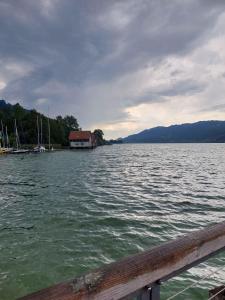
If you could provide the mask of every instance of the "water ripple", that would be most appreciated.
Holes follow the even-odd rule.
[[[225,204],[225,165],[223,145],[192,145],[159,145],[117,145],[110,147],[100,147],[93,151],[64,151],[48,154],[27,156],[22,160],[15,156],[0,157],[1,174],[0,179],[0,300],[9,300],[68,278],[73,277],[83,272],[128,255],[138,252],[196,229],[224,220]],[[204,266],[200,266],[171,281],[169,288],[163,290],[163,296],[171,291],[181,288],[203,274],[206,267],[212,262],[206,262]],[[186,294],[186,299],[206,299],[207,289],[213,284],[208,279],[201,287]],[[225,258],[221,255],[216,263],[224,264]],[[221,278],[224,279],[225,273],[221,273]]]

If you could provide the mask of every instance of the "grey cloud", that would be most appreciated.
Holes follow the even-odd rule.
[[[200,83],[196,81],[190,79],[188,80],[181,80],[172,84],[172,82],[169,88],[162,87],[152,88],[150,92],[147,92],[143,95],[137,100],[135,99],[131,99],[130,103],[128,103],[129,106],[133,106],[135,102],[136,104],[153,103],[160,103],[168,101],[168,98],[171,98],[176,96],[180,96],[195,95],[205,90],[207,86],[206,84]],[[176,74],[176,75],[180,73],[179,71],[175,71],[172,73]]]
[[[219,104],[217,105],[209,106],[203,109],[199,110],[199,112],[204,112],[219,111],[224,111],[225,113],[225,104]]]
[[[198,82],[191,80],[183,80],[185,81],[181,81],[171,86],[169,89],[163,90],[159,93],[163,96],[170,96],[170,97],[182,95],[194,95],[203,91],[206,87],[206,85],[204,84],[199,84]]]
[[[110,104],[105,102],[110,98],[106,95],[85,93],[82,89],[89,89],[88,84],[95,85],[114,81],[118,77],[133,71],[141,69],[149,62],[157,68],[159,62],[169,56],[182,56],[200,45],[203,39],[207,39],[207,33],[214,25],[225,8],[224,1],[197,0],[173,1],[160,0],[150,1],[122,1],[84,0],[76,1],[66,0],[62,1],[58,0],[41,1],[31,0],[0,0],[0,62],[4,64],[13,63],[27,63],[30,67],[30,71],[25,75],[9,78],[5,89],[1,91],[3,96],[8,99],[20,98],[27,107],[35,107],[37,98],[47,98],[54,104],[53,113],[79,113],[78,117],[86,127],[97,121],[112,121],[123,118],[127,115],[121,110],[127,106],[150,101],[165,101],[164,96],[172,96],[184,93],[196,93],[203,88],[197,84],[185,82],[174,84],[170,89],[150,92],[137,98],[125,99],[112,99]],[[52,81],[64,87],[52,91],[46,87],[47,83],[50,87]],[[91,112],[87,112],[87,106],[93,108]]]

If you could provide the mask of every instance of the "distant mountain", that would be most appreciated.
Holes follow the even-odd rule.
[[[194,123],[178,125],[174,125],[167,127],[157,127],[150,129],[145,130],[139,133],[131,135],[122,139],[124,143],[208,143],[221,143],[225,142],[225,121],[211,121],[202,121]]]

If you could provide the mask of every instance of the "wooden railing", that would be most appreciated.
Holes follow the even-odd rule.
[[[185,236],[163,244],[154,248],[133,256],[128,257],[74,279],[37,292],[19,299],[22,300],[78,300],[96,299],[101,300],[132,299],[135,295],[141,299],[147,299],[156,300],[160,299],[160,284],[194,266],[225,249],[225,221],[214,226],[193,232]]]

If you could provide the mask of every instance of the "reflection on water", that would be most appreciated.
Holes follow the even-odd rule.
[[[225,204],[225,147],[221,144],[142,144],[138,145],[118,145],[101,147],[91,151],[66,151],[36,155],[27,155],[22,160],[20,156],[0,156],[0,300],[14,299],[27,293],[75,276],[83,272],[113,261],[124,256],[138,252],[193,230],[224,220]],[[205,275],[207,269],[224,264],[224,254],[199,266],[167,283],[162,289],[163,299]],[[224,279],[225,272],[221,271],[212,279],[204,280],[198,287],[184,293],[183,299],[206,299],[209,287]]]

